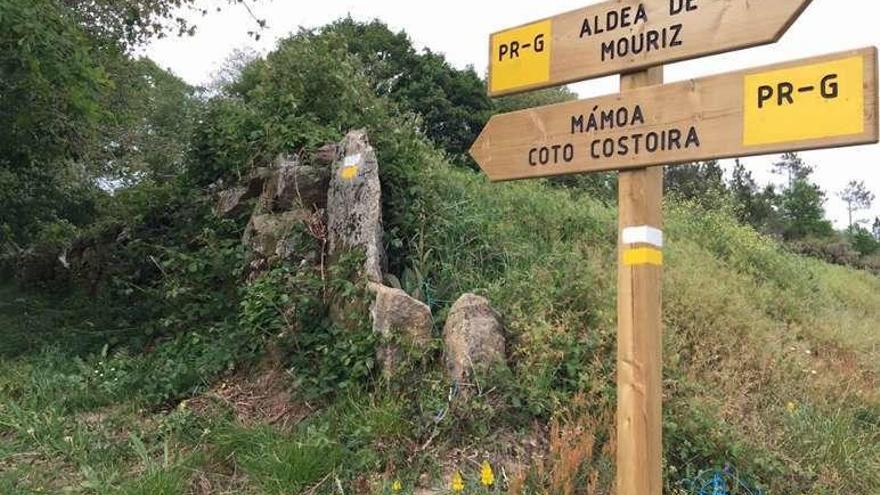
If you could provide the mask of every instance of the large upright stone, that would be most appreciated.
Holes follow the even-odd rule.
[[[504,329],[501,317],[491,306],[487,299],[473,294],[464,294],[451,308],[444,329],[445,352],[448,371],[453,379],[460,382],[476,371],[485,371],[505,362],[505,346]]]
[[[340,152],[332,169],[327,203],[329,248],[332,257],[348,250],[364,250],[366,257],[364,272],[368,280],[380,284],[383,279],[384,257],[381,194],[377,157],[374,150],[370,145],[365,131],[352,131],[344,139],[339,148]]]

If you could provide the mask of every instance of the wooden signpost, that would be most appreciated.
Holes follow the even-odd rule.
[[[495,96],[548,87],[614,73],[622,73],[620,94],[520,111],[493,117],[470,150],[473,157],[493,182],[612,170],[619,172],[619,203],[617,495],[662,495],[662,275],[664,238],[662,224],[663,165],[721,158],[874,143],[878,143],[878,57],[876,48],[867,48],[667,85],[663,85],[663,63],[778,41],[811,0],[614,0],[491,35],[489,93]]]
[[[574,82],[712,54],[775,42],[782,36],[812,0],[612,0],[493,34],[490,40],[489,94],[498,96]]]
[[[473,157],[491,179],[497,181],[589,172],[630,169],[655,165],[872,143],[877,141],[877,52],[875,47],[677,83],[633,89],[624,93],[499,115],[492,118],[472,148]]]

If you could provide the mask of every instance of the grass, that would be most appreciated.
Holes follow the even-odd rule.
[[[431,351],[416,367],[392,383],[366,384],[334,397],[309,402],[294,394],[293,401],[307,413],[286,428],[267,417],[255,422],[236,417],[233,405],[199,411],[148,394],[155,356],[119,352],[92,344],[82,350],[52,335],[100,335],[82,314],[54,301],[0,286],[0,332],[7,336],[0,364],[0,493],[245,493],[339,493],[390,493],[396,479],[408,494],[418,485],[448,486],[450,473],[460,469],[472,493],[478,493],[479,463],[490,459],[502,483],[511,482],[511,493],[568,493],[573,483],[597,494],[610,493],[614,466],[614,412],[616,211],[586,195],[554,188],[540,182],[492,185],[477,175],[436,165],[420,172],[418,201],[405,212],[408,283],[424,292],[441,329],[447,309],[463,291],[485,294],[505,317],[509,338],[510,369],[486,376],[467,400],[451,400],[439,350]],[[710,212],[688,204],[666,205],[668,245],[665,284],[665,446],[667,493],[683,493],[683,482],[704,470],[731,465],[770,494],[875,494],[880,482],[880,403],[876,322],[880,320],[880,278],[792,255],[774,242],[736,224],[723,206]],[[162,370],[191,377],[178,352],[160,351]],[[224,342],[189,341],[165,343],[202,356]],[[211,382],[192,390],[210,395]]]

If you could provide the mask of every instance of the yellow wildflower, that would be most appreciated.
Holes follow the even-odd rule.
[[[460,472],[456,472],[452,479],[451,487],[452,491],[456,493],[460,493],[464,491],[465,486],[464,485],[464,481]]]
[[[402,490],[402,484],[400,480],[395,480],[392,485],[392,491],[397,492],[401,492]]]
[[[495,485],[495,477],[491,466],[488,461],[484,461],[481,468],[481,485],[488,487]]]
[[[798,409],[797,405],[793,402],[788,402],[786,406],[787,411],[791,414],[794,414],[797,410]]]

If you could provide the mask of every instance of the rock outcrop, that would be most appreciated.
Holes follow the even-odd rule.
[[[447,368],[454,381],[461,382],[474,372],[486,371],[505,362],[505,345],[504,328],[501,317],[491,306],[488,300],[483,297],[472,294],[464,294],[451,308],[444,329],[444,339]]]
[[[373,323],[373,331],[382,336],[384,341],[378,352],[379,361],[383,367],[383,374],[387,377],[393,376],[402,358],[400,345],[416,350],[425,351],[430,345],[433,322],[431,310],[427,305],[413,298],[403,291],[374,283],[369,283],[369,289],[376,296],[370,310]]]
[[[217,208],[218,212],[232,209],[235,203],[246,205],[245,201],[259,197],[259,202],[252,215],[242,239],[249,252],[250,277],[281,261],[295,263],[318,258],[319,253],[304,252],[304,235],[311,235],[313,225],[323,224],[329,180],[329,166],[301,165],[296,158],[280,157],[274,168],[258,168],[248,178],[245,185],[220,193],[222,198],[228,194],[230,198],[228,206]]]
[[[248,188],[243,186],[224,190],[218,193],[216,204],[214,210],[215,215],[222,217],[236,217],[246,211],[247,207],[247,199]]]
[[[331,143],[323,146],[310,154],[310,164],[320,167],[330,168],[334,164],[338,157],[339,151],[339,144],[335,143]]]
[[[251,219],[244,233],[243,242],[254,256],[269,260],[278,259],[290,259],[293,255],[289,241],[296,228],[309,220],[309,213],[303,210],[297,210],[274,214],[255,214]]]
[[[264,185],[272,176],[272,170],[267,168],[258,168],[249,176],[243,185],[219,191],[216,197],[216,203],[214,209],[214,213],[220,217],[236,217],[245,212],[251,206],[247,203],[252,199],[259,197],[263,191]]]
[[[347,250],[363,250],[366,256],[364,273],[369,282],[382,283],[385,256],[383,244],[381,193],[378,164],[375,151],[369,143],[366,131],[353,131],[346,136],[339,148],[339,153],[332,169],[327,203],[329,248],[331,256],[336,256]]]
[[[304,154],[303,162],[297,157],[281,157],[272,169],[258,169],[245,184],[221,193],[217,213],[228,216],[241,212],[249,200],[259,195],[259,202],[244,233],[243,240],[250,253],[250,271],[251,277],[278,262],[302,264],[324,262],[320,249],[326,247],[331,260],[348,251],[362,251],[366,257],[362,271],[373,299],[369,306],[373,331],[382,337],[377,356],[386,377],[394,376],[405,357],[404,350],[413,350],[422,355],[431,345],[433,320],[430,307],[401,290],[383,286],[385,257],[383,239],[381,188],[376,154],[364,131],[352,131],[340,143],[327,145],[309,154]],[[362,321],[354,322],[347,321],[348,315],[359,314],[366,301],[339,298],[329,301],[331,319],[342,327],[361,328]],[[315,236],[322,243],[317,253],[302,253],[303,235]]]
[[[273,212],[284,212],[293,209],[303,209],[309,211],[319,210],[325,208],[327,201],[327,193],[330,177],[328,169],[314,166],[302,165],[297,158],[282,157],[272,175],[266,182],[260,198],[261,207],[264,211]]]
[[[249,199],[259,197],[263,191],[266,183],[273,177],[274,169],[267,167],[259,167],[252,171],[246,180],[245,185],[247,189],[247,195]]]

